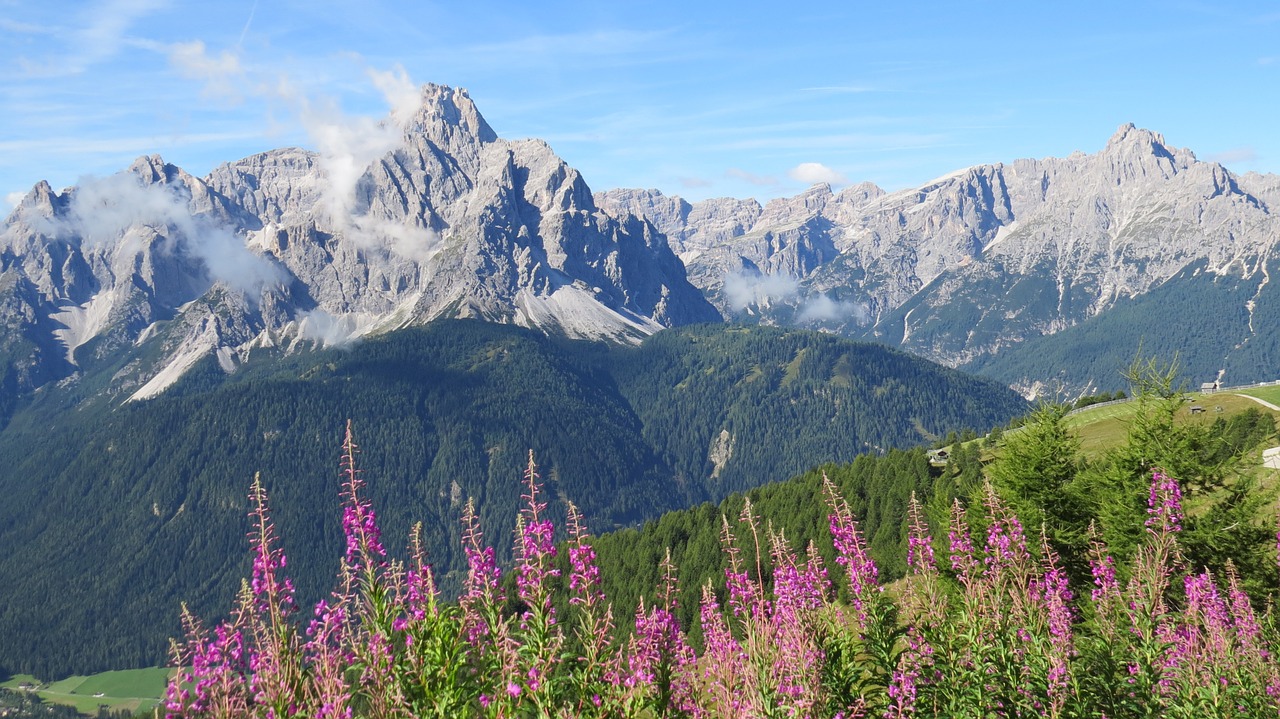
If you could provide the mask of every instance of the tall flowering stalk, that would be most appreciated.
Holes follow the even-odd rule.
[[[298,705],[301,668],[298,664],[299,640],[295,627],[288,619],[297,611],[292,581],[283,574],[287,561],[285,554],[277,545],[275,527],[269,512],[267,496],[259,475],[255,475],[250,494],[253,529],[249,535],[254,555],[250,586],[253,610],[247,623],[253,649],[248,657],[251,671],[250,689],[255,705],[266,707],[276,716],[284,716]]]
[[[849,583],[851,601],[859,623],[865,627],[868,620],[868,614],[873,598],[881,591],[878,582],[878,569],[868,552],[850,508],[828,477],[824,473],[823,486],[829,512],[829,528],[836,551],[836,560],[845,570],[845,576]]]
[[[862,710],[869,702],[874,706],[883,705],[897,668],[902,632],[897,623],[897,608],[884,594],[878,583],[879,570],[869,554],[849,506],[828,477],[823,475],[823,491],[828,510],[828,525],[836,552],[836,563],[841,566],[849,588],[851,613],[833,607],[827,611],[823,629],[822,650],[826,659],[824,667],[824,683],[833,688],[827,703],[833,710],[845,713]]]
[[[534,457],[530,451],[525,474],[525,505],[517,522],[515,550],[517,592],[525,608],[519,615],[520,643],[518,651],[517,676],[510,678],[510,682],[520,689],[521,702],[529,702],[541,712],[548,713],[553,680],[563,639],[551,599],[551,581],[561,573],[551,565],[558,553],[554,543],[554,524],[545,517],[546,504],[540,500],[541,487]]]
[[[932,540],[922,508],[913,490],[908,505],[908,535],[907,564],[909,573],[903,593],[903,606],[905,618],[909,623],[905,636],[905,647],[887,688],[888,704],[885,717],[907,717],[915,714],[921,686],[930,684],[934,679],[933,648],[926,635],[938,628],[945,614],[946,600],[941,590]]]
[[[570,538],[568,551],[570,563],[569,589],[571,606],[576,607],[574,633],[581,650],[572,667],[573,676],[572,681],[577,692],[578,702],[574,708],[576,716],[600,716],[610,692],[607,681],[609,667],[616,663],[615,648],[610,640],[615,628],[612,606],[608,603],[601,588],[602,581],[594,549],[590,543],[590,535],[577,507],[570,501],[567,507],[567,525]]]

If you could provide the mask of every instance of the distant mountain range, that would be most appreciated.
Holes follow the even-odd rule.
[[[726,316],[822,327],[895,345],[942,363],[988,374],[1031,394],[1061,386],[1072,393],[1121,387],[1119,372],[1139,349],[1168,357],[1178,352],[1188,376],[1236,382],[1273,378],[1280,355],[1280,309],[1270,277],[1276,269],[1280,224],[1272,210],[1280,200],[1280,176],[1251,174],[1238,176],[1216,163],[1198,161],[1191,151],[1168,147],[1161,135],[1125,124],[1097,154],[976,166],[955,172],[916,188],[890,193],[865,183],[834,192],[825,184],[763,206],[751,200],[715,199],[692,203],[651,190],[614,190],[596,194],[598,205],[621,216],[640,214],[654,223],[687,265],[689,277]]]
[[[1280,198],[1280,176],[1234,174],[1131,124],[1120,128],[1100,153],[972,167],[894,194],[864,182],[835,193],[826,184],[762,206],[754,200],[716,199],[692,203],[651,190],[613,190],[592,195],[582,177],[539,140],[506,141],[495,135],[464,90],[427,84],[418,111],[371,128],[362,150],[338,143],[320,152],[284,148],[225,164],[199,179],[155,156],[141,158],[126,171],[59,192],[41,182],[10,214],[0,235],[0,348],[6,403],[52,381],[71,381],[111,366],[105,390],[122,400],[155,397],[204,356],[216,355],[229,373],[256,348],[285,350],[331,345],[444,317],[479,317],[576,337],[633,342],[664,327],[729,318],[822,328],[897,346],[945,364],[988,374],[1031,394],[1059,385],[1075,393],[1118,384],[1117,371],[1141,343],[1149,353],[1181,352],[1189,375],[1229,381],[1269,378],[1280,345],[1268,321],[1277,311],[1269,282],[1280,227],[1270,209]],[[1095,354],[1063,363],[1082,335],[1106,341]],[[1159,305],[1142,307],[1159,290]]]

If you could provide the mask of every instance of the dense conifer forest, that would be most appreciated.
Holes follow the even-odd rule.
[[[332,556],[341,543],[335,439],[348,418],[360,429],[371,498],[380,506],[389,544],[404,544],[414,521],[425,524],[424,541],[444,587],[458,587],[462,565],[459,516],[466,499],[474,497],[481,522],[503,534],[512,525],[520,495],[518,479],[530,448],[537,452],[551,496],[576,502],[597,532],[627,526],[802,472],[820,462],[850,462],[860,455],[931,441],[956,428],[987,428],[1024,412],[1027,405],[1008,389],[880,347],[810,332],[713,326],[664,331],[636,348],[566,341],[507,326],[452,320],[368,340],[352,347],[287,355],[268,352],[227,376],[211,357],[158,399],[137,403],[110,402],[91,391],[106,381],[99,376],[44,390],[17,411],[0,436],[0,546],[0,666],[45,677],[159,663],[176,633],[179,601],[205,616],[226,610],[246,570],[246,488],[257,473],[275,500],[300,597],[310,604],[325,594],[337,569]],[[494,537],[502,561],[510,560],[509,544]]]

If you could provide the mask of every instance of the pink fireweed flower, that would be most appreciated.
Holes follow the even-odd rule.
[[[996,576],[1005,570],[1024,564],[1029,558],[1024,529],[1015,514],[1002,502],[993,485],[986,484],[984,500],[991,522],[987,532],[985,565],[988,576]]]
[[[272,615],[274,624],[296,611],[293,583],[289,578],[280,576],[288,561],[282,550],[275,546],[276,540],[274,525],[270,518],[267,496],[259,475],[255,476],[249,497],[253,505],[250,515],[255,525],[249,536],[254,554],[250,585],[255,601],[255,607],[260,613]]]
[[[549,566],[558,553],[554,544],[554,524],[540,516],[546,505],[539,501],[540,484],[532,452],[530,452],[525,476],[526,492],[523,496],[526,504],[518,519],[517,525],[516,560],[517,585],[519,597],[531,605],[536,605],[553,617],[555,611],[551,606],[551,592],[547,585],[549,578],[559,577],[559,570]]]
[[[1188,620],[1193,622],[1198,617],[1204,631],[1204,646],[1200,648],[1208,651],[1211,656],[1219,660],[1224,660],[1229,657],[1233,649],[1231,621],[1230,613],[1217,588],[1210,574],[1206,571],[1198,575],[1184,577],[1184,583],[1188,608],[1186,612]]]
[[[351,698],[347,684],[347,669],[353,660],[348,644],[348,618],[342,597],[338,597],[334,603],[322,601],[317,604],[314,615],[307,630],[308,640],[303,647],[304,659],[311,668],[311,682],[318,706],[317,717],[349,717],[351,712],[349,705]]]
[[[1156,469],[1153,473],[1148,502],[1148,517],[1145,524],[1149,531],[1156,534],[1181,532],[1183,515],[1181,504],[1181,491],[1178,481]]]
[[[1091,598],[1096,603],[1100,603],[1108,599],[1119,597],[1120,591],[1114,561],[1110,555],[1101,554],[1096,558],[1091,556],[1090,561],[1091,572],[1093,579],[1094,587],[1091,591]]]
[[[365,569],[370,571],[384,567],[386,563],[386,553],[381,541],[381,536],[372,504],[360,494],[365,485],[359,476],[361,472],[356,468],[355,459],[358,449],[353,439],[352,424],[348,419],[341,462],[341,472],[343,476],[343,490],[344,506],[342,523],[346,542],[346,560],[355,574]]]
[[[933,650],[916,625],[912,625],[908,629],[905,637],[906,645],[900,657],[898,667],[892,674],[887,690],[889,706],[884,716],[894,718],[909,717],[915,714],[919,685],[923,683],[922,677],[926,676],[932,665]]]
[[[1067,574],[1058,564],[1058,556],[1048,544],[1046,537],[1042,533],[1042,550],[1044,558],[1044,577],[1037,582],[1035,589],[1039,589],[1035,598],[1041,603],[1047,615],[1051,651],[1049,652],[1050,668],[1048,675],[1048,693],[1054,701],[1055,715],[1061,708],[1061,703],[1069,683],[1070,658],[1075,655],[1072,628],[1073,618],[1071,604],[1074,597],[1069,585]]]
[[[604,603],[605,599],[601,588],[601,577],[599,568],[596,564],[596,553],[589,541],[590,535],[576,506],[570,501],[567,508],[568,530],[571,540],[569,551],[570,569],[569,586],[573,595],[570,600],[572,604],[592,607]]]
[[[829,510],[829,528],[837,554],[836,562],[845,568],[851,591],[851,600],[861,622],[865,623],[868,602],[872,593],[878,591],[878,569],[868,552],[848,505],[838,493],[833,483],[824,474],[824,489]]]
[[[1238,575],[1232,563],[1228,561],[1228,597],[1231,614],[1231,621],[1236,631],[1237,639],[1242,650],[1249,655],[1248,660],[1260,659],[1265,661],[1270,659],[1270,653],[1264,646],[1262,638],[1262,629],[1249,598],[1241,588]]]
[[[483,546],[483,538],[473,500],[468,499],[463,512],[463,543],[468,565],[468,571],[459,603],[465,613],[463,619],[468,642],[475,645],[478,640],[489,633],[491,629],[482,615],[502,602],[501,571],[497,564],[494,549],[489,546]]]
[[[700,618],[705,647],[703,655],[703,676],[710,706],[718,710],[717,716],[736,716],[742,707],[742,686],[748,671],[749,657],[732,635],[716,601],[709,581],[703,588],[700,609]]]
[[[404,609],[415,620],[423,620],[439,596],[432,566],[426,562],[426,557],[421,540],[422,524],[418,521],[411,532],[410,553],[411,564],[404,577]]]
[[[728,558],[728,565],[724,570],[729,598],[729,607],[735,617],[763,617],[765,599],[758,583],[752,580],[744,565],[741,550],[738,546],[726,516],[722,514],[721,545]]]
[[[907,566],[913,572],[919,574],[931,572],[935,566],[935,556],[931,537],[923,511],[914,491],[911,494],[908,510],[908,521],[909,529],[907,553]]]
[[[969,586],[976,578],[976,571],[980,564],[977,558],[977,553],[971,538],[965,516],[964,509],[957,498],[953,503],[950,518],[948,534],[950,546],[949,550],[951,567],[963,585]]]

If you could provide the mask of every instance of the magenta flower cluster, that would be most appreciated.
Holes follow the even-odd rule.
[[[504,597],[502,572],[469,501],[463,515],[463,548],[469,565],[457,603],[442,600],[416,527],[406,562],[388,558],[355,461],[356,449],[348,428],[342,463],[346,547],[335,591],[302,622],[260,481],[251,488],[253,571],[230,618],[209,629],[184,609],[185,640],[174,645],[175,676],[165,701],[168,717],[355,719],[359,717],[666,717],[715,718],[1275,716],[1280,708],[1276,622],[1256,612],[1234,572],[1184,571],[1177,543],[1183,520],[1179,485],[1163,472],[1152,476],[1146,540],[1131,564],[1118,565],[1095,539],[1090,558],[1092,581],[1073,592],[1064,566],[1042,534],[1036,543],[992,487],[969,509],[954,504],[943,544],[937,542],[914,495],[907,508],[907,576],[887,591],[858,523],[835,483],[824,481],[833,565],[812,545],[798,552],[783,533],[762,525],[748,500],[735,521],[723,520],[724,579],[703,585],[696,627],[683,627],[677,619],[678,569],[667,554],[655,592],[643,600],[626,627],[618,628],[589,536],[578,510],[569,504],[567,536],[558,544],[531,455],[513,550],[516,597]],[[564,551],[568,576],[561,578],[555,559]]]

